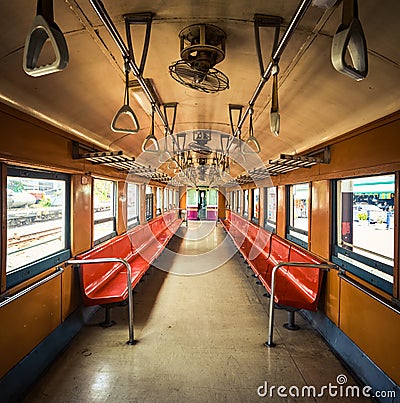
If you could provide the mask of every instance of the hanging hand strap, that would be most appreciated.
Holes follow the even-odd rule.
[[[249,136],[245,143],[246,145],[243,152],[245,154],[252,154],[259,153],[261,150],[260,145],[258,141],[255,137],[254,135],[253,124],[253,117],[254,111],[252,107],[249,112],[250,115],[249,120]],[[255,147],[255,151],[254,149],[253,147]]]
[[[152,107],[152,111],[151,128],[149,135],[146,137],[142,145],[142,151],[145,152],[149,152],[158,153],[159,151],[159,145],[157,139],[154,134],[154,107]]]
[[[360,20],[358,18],[358,5],[357,0],[343,0],[342,22],[333,38],[331,52],[331,60],[334,67],[337,71],[357,81],[364,79],[368,73],[368,60],[366,40],[363,31]],[[352,65],[346,63],[346,56],[348,50]]]
[[[46,75],[63,70],[67,65],[69,61],[69,57],[68,48],[63,33],[54,21],[53,4],[53,0],[38,0],[37,5],[37,14],[34,20],[31,28],[26,38],[23,57],[23,68],[26,74],[35,77]],[[55,59],[53,63],[38,66],[37,64],[44,45],[48,38],[55,54]]]
[[[115,132],[120,132],[133,134],[137,133],[140,129],[140,127],[136,116],[129,104],[129,63],[126,58],[124,65],[125,69],[125,85],[124,100],[124,104],[117,112],[112,121],[111,125],[111,129]],[[133,128],[126,128],[118,126],[118,120],[124,115],[128,116],[131,119],[133,124]]]
[[[278,78],[279,68],[278,64],[274,64],[272,68],[273,81],[272,88],[272,97],[270,115],[270,127],[271,131],[274,135],[279,136],[280,126],[280,116],[279,112],[278,93]]]

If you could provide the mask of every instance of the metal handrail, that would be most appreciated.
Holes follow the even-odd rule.
[[[64,269],[60,266],[58,266],[55,271],[55,272],[37,282],[26,288],[9,297],[7,295],[4,300],[0,302],[0,309],[15,300],[30,292],[49,281],[57,277],[63,273]]]
[[[248,115],[252,109],[264,86],[269,79],[270,78],[273,66],[278,62],[290,39],[308,8],[313,0],[302,0],[292,18],[284,34],[273,53],[271,60],[267,66],[250,100],[246,109],[243,113],[234,133],[227,146],[227,149],[224,154],[228,152],[235,139],[241,131],[241,129]]]
[[[326,270],[337,268],[337,266],[333,264],[322,263],[320,264],[313,263],[295,262],[280,262],[272,269],[271,286],[271,290],[269,312],[268,340],[265,344],[269,347],[275,347],[275,343],[273,343],[273,335],[274,313],[274,307],[275,285],[276,273],[280,268],[285,266],[290,267],[317,268],[321,269]]]
[[[173,132],[170,127],[166,116],[165,116],[153,95],[140,70],[136,63],[130,56],[129,50],[115,26],[105,8],[104,4],[99,0],[89,0],[93,8],[119,49],[124,59],[128,62],[133,74],[137,80],[155,111],[161,120],[165,128],[165,131],[169,134]],[[172,137],[173,141],[174,137]],[[179,147],[179,145],[175,144]]]
[[[129,339],[127,344],[132,345],[136,344],[136,341],[134,339],[133,311],[133,299],[131,277],[131,267],[129,263],[125,260],[120,258],[98,258],[96,259],[76,259],[68,260],[68,264],[76,265],[85,264],[111,263],[121,263],[125,265],[127,273],[128,302],[128,317]]]
[[[398,307],[394,305],[388,300],[387,300],[377,293],[371,290],[364,286],[360,283],[347,276],[345,272],[343,270],[339,270],[338,276],[345,281],[375,300],[376,301],[382,304],[393,311],[398,314],[400,314],[400,307]]]

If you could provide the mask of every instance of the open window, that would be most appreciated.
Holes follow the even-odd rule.
[[[264,222],[264,226],[267,230],[276,233],[276,220],[277,198],[277,192],[276,187],[268,187],[263,191],[265,192],[264,203],[264,209],[265,215]]]
[[[117,184],[113,181],[102,179],[94,178],[93,183],[93,207],[94,215],[93,238],[94,244],[96,245],[106,240],[116,236],[116,194],[115,189]]]
[[[10,288],[66,260],[71,257],[70,244],[70,177],[65,174],[47,171],[26,169],[18,167],[9,167],[7,173],[7,240],[6,271],[6,287]]]
[[[286,234],[287,239],[298,244],[303,248],[308,249],[309,208],[310,191],[310,187],[309,183],[302,183],[289,186],[288,188],[288,211],[287,218],[288,220]]]
[[[394,213],[395,207],[395,174],[344,179],[335,181],[333,190],[335,195],[333,250],[332,261],[366,281],[391,294],[393,290],[394,247],[395,243]]]

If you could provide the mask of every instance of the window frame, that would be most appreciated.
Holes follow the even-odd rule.
[[[308,251],[309,235],[309,215],[311,199],[311,182],[302,182],[286,186],[286,213],[286,231],[285,237],[290,241],[295,243]],[[292,211],[294,214],[294,203],[292,202],[293,190],[294,186],[303,185],[308,184],[308,191],[307,214],[307,231],[302,229],[291,225],[291,217]],[[293,234],[297,234],[303,237],[307,237],[307,241],[295,235]]]
[[[49,269],[67,260],[72,257],[71,250],[71,177],[69,174],[38,169],[38,170],[28,168],[13,166],[7,166],[7,180],[9,176],[38,179],[57,180],[65,181],[65,197],[64,201],[65,205],[65,226],[64,231],[65,247],[57,252],[39,259],[6,273],[6,289],[9,289],[44,272]],[[6,259],[9,257],[6,252]]]
[[[113,180],[99,177],[94,177],[93,180],[92,203],[93,219],[93,245],[95,246],[101,244],[107,240],[111,239],[117,235],[116,227],[117,217],[117,182]],[[113,187],[113,201],[112,205],[113,211],[113,215],[111,216],[96,220],[94,217],[95,212],[94,211],[94,197],[95,181],[99,180],[104,181],[111,182]],[[97,239],[94,238],[95,226],[97,224],[102,224],[108,222],[113,222],[113,230],[109,233]]]
[[[331,181],[332,201],[332,233],[331,256],[331,261],[338,266],[351,273],[370,284],[391,295],[393,295],[396,280],[395,271],[395,257],[393,267],[353,251],[344,248],[338,244],[338,228],[339,200],[338,182],[343,180],[352,179],[375,176],[395,175],[395,198],[398,191],[396,181],[396,177],[395,172],[390,172],[377,175],[368,175],[353,177],[339,178]],[[380,271],[393,277],[393,284],[376,275],[355,265],[350,261],[356,261],[362,265],[366,265],[372,269]],[[344,256],[346,260],[342,259],[340,255]],[[395,234],[393,241],[395,244]]]

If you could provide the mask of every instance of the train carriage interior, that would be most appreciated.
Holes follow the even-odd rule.
[[[284,0],[224,1],[22,0],[0,4],[0,182],[1,186],[0,341],[0,401],[258,401],[266,397],[274,400],[325,401],[330,398],[360,401],[398,402],[400,398],[400,239],[399,235],[400,171],[400,2],[393,0]]]

